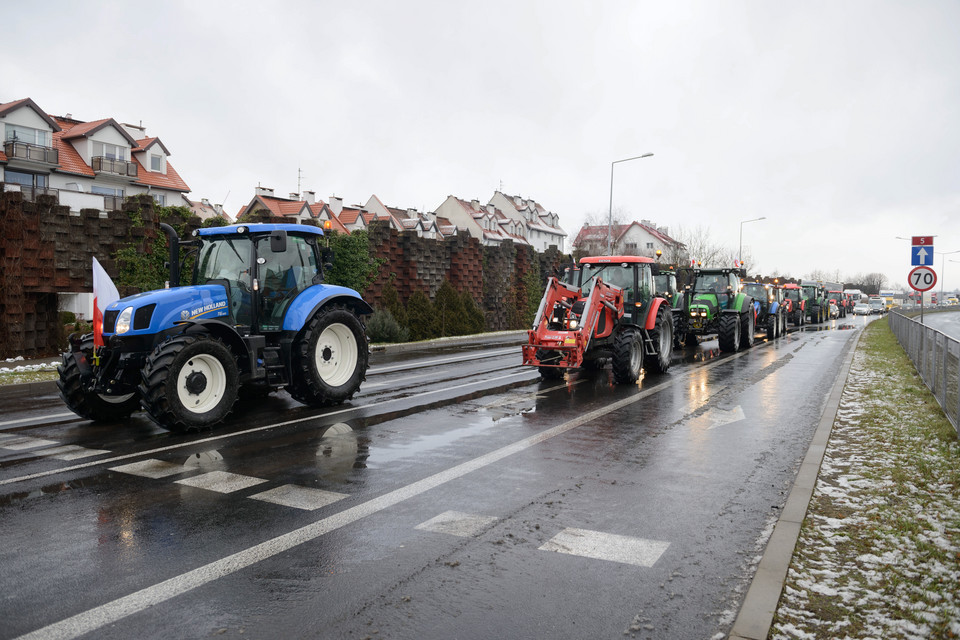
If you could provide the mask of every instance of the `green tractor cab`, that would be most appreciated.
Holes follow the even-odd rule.
[[[756,315],[752,297],[741,291],[742,269],[695,269],[692,274],[692,284],[685,287],[677,316],[681,323],[676,332],[680,334],[679,341],[687,345],[696,342],[698,336],[717,334],[720,351],[731,352],[751,347],[754,342]]]

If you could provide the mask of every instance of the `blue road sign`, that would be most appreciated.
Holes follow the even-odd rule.
[[[911,250],[912,266],[933,266],[934,253],[933,246],[929,246],[913,246]]]

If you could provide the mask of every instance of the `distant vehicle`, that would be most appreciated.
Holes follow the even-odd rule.
[[[853,315],[871,315],[872,311],[870,305],[863,303],[858,303],[854,305],[853,310]]]
[[[874,314],[884,314],[887,310],[886,303],[882,300],[871,300],[870,303],[871,312]]]
[[[830,302],[829,306],[829,310],[830,318],[835,319],[840,317],[840,310],[836,303]]]

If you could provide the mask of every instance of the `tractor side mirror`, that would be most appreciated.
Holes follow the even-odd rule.
[[[282,253],[286,252],[287,246],[287,235],[285,230],[279,229],[271,232],[270,239],[270,248],[273,253]]]
[[[328,247],[322,247],[321,250],[321,260],[323,264],[323,268],[327,269],[331,268],[334,260],[334,250]]]

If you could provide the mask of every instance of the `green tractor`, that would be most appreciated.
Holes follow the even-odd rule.
[[[752,297],[741,291],[742,270],[724,268],[720,269],[695,269],[692,274],[692,284],[685,287],[680,304],[680,313],[676,314],[682,323],[675,331],[681,335],[679,341],[683,344],[695,343],[697,336],[717,334],[720,351],[732,352],[753,346],[756,321],[756,313]]]
[[[803,298],[807,301],[806,306],[808,319],[812,323],[821,323],[829,320],[829,308],[824,287],[818,283],[802,282],[801,285]]]

